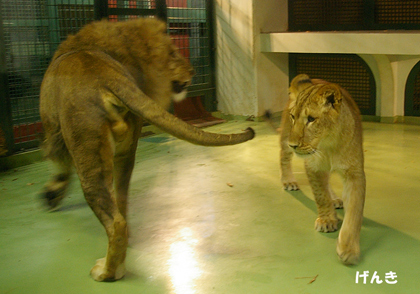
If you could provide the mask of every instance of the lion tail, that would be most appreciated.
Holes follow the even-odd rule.
[[[220,146],[233,145],[245,142],[254,138],[256,134],[252,128],[248,128],[241,133],[229,134],[221,134],[208,132],[204,131],[185,122],[171,114],[141,91],[134,82],[128,84],[125,76],[125,82],[120,84],[124,84],[124,87],[119,87],[118,84],[108,85],[107,87],[110,92],[120,99],[123,104],[135,114],[144,118],[164,131],[178,138],[194,144],[206,146]]]

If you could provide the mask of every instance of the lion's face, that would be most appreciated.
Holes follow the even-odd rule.
[[[290,113],[290,118],[292,127],[289,138],[289,145],[298,156],[311,156],[324,147],[328,147],[328,143],[337,132],[337,128],[341,105],[342,96],[340,90],[335,85],[327,84],[329,85],[322,84],[314,85],[310,84],[305,88],[299,91],[295,88],[290,91],[291,94],[296,95],[296,101],[291,104]]]
[[[138,80],[143,81],[142,90],[146,91],[146,95],[151,95],[156,100],[165,100],[164,104],[168,103],[167,98],[175,101],[179,101],[186,97],[187,88],[191,83],[194,70],[189,61],[181,54],[171,38],[167,33],[167,27],[166,23],[152,18],[141,18],[117,24],[121,27],[117,33],[123,32],[124,36],[122,37],[118,35],[122,41],[114,49],[115,53],[113,55],[117,60],[121,61],[130,69],[134,72],[138,69],[141,69],[141,74],[133,74]],[[157,86],[164,91],[157,94],[156,90]],[[123,54],[119,54],[120,50]]]
[[[188,61],[180,54],[179,50],[175,46],[171,44],[169,47],[168,62],[168,68],[171,72],[172,91],[173,93],[172,97],[173,101],[178,102],[182,100],[186,97],[187,88],[191,83],[192,78],[195,72],[193,68]]]
[[[166,32],[166,24],[158,22],[161,26],[160,30],[160,34],[156,34],[146,39],[148,49],[149,48],[153,48],[153,50],[149,51],[148,62],[156,69],[165,75],[166,79],[171,82],[172,100],[176,102],[183,100],[186,96],[187,91],[187,87],[191,84],[192,78],[195,72],[189,61],[181,54],[177,46],[174,45],[173,41]]]

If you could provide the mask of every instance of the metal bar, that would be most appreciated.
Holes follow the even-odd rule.
[[[160,19],[166,22],[167,22],[167,10],[166,1],[164,0],[156,0],[156,16]]]
[[[6,143],[6,147],[7,151],[6,155],[10,155],[13,150],[14,146],[13,139],[14,139],[13,132],[13,126],[11,114],[11,108],[9,92],[8,81],[7,69],[6,56],[6,48],[4,36],[3,20],[2,15],[3,9],[2,0],[0,0],[0,125],[3,132]]]
[[[217,111],[217,106],[216,90],[215,86],[216,84],[215,67],[216,69],[215,54],[216,50],[215,43],[215,35],[214,24],[216,23],[214,9],[215,1],[206,0],[206,24],[208,31],[208,41],[207,45],[209,54],[209,82],[208,86],[210,91],[211,91],[205,102],[206,109],[210,111]]]
[[[210,87],[205,87],[207,88],[197,89],[188,90],[188,97],[194,97],[199,96],[206,95],[206,96],[210,94],[211,95],[214,93],[215,89],[214,87],[208,88]],[[209,108],[205,107],[207,111],[213,111],[210,106],[212,105],[207,105],[207,102],[205,106],[209,106]]]
[[[94,16],[95,20],[100,20],[104,18],[107,18],[109,14],[108,1],[109,0],[94,0]]]

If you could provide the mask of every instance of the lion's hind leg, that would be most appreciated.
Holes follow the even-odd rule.
[[[116,200],[118,208],[123,217],[126,218],[127,216],[127,209],[128,193],[129,185],[135,160],[135,149],[124,157],[119,157],[114,159],[114,187],[116,196]]]
[[[126,219],[120,211],[118,207],[113,186],[114,179],[113,175],[114,171],[114,151],[109,129],[104,125],[101,131],[98,135],[98,130],[85,130],[76,141],[69,138],[69,145],[80,180],[85,199],[105,229],[108,237],[108,245],[106,257],[98,260],[91,270],[91,277],[97,281],[111,281],[121,279],[125,273],[125,259],[128,241]],[[86,142],[82,145],[78,142]]]
[[[55,146],[48,146],[43,148],[46,149],[47,157],[53,161],[56,170],[55,173],[49,181],[45,185],[41,196],[44,200],[47,205],[50,209],[55,209],[61,202],[65,196],[69,185],[71,176],[73,172],[73,168],[72,159],[66,147],[62,138],[58,142],[54,142],[49,144],[51,145],[55,144]]]
[[[83,191],[87,202],[105,229],[108,237],[108,247],[106,257],[98,260],[95,265],[91,270],[91,276],[98,281],[109,281],[121,279],[125,273],[125,269],[124,264],[128,242],[127,225],[126,220],[119,210],[113,190],[112,162],[104,162],[98,155],[93,158],[92,166],[89,164],[82,167],[77,167],[79,176],[81,180]]]

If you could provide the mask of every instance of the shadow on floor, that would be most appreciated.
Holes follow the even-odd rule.
[[[420,241],[402,232],[385,225],[379,223],[371,219],[364,217],[361,235],[361,252],[362,258],[359,266],[368,266],[373,263],[379,265],[376,267],[387,267],[394,271],[401,266],[405,270],[409,269],[412,263],[415,267],[413,256],[418,256],[418,250],[415,248],[420,248]],[[296,191],[287,191],[287,193],[297,200],[317,216],[317,208],[314,200],[310,199],[307,195],[300,190]],[[322,236],[333,239],[337,239],[342,221],[340,221],[340,226],[338,232],[328,233],[320,233]],[[337,210],[338,216],[341,220],[344,218],[344,210]]]

